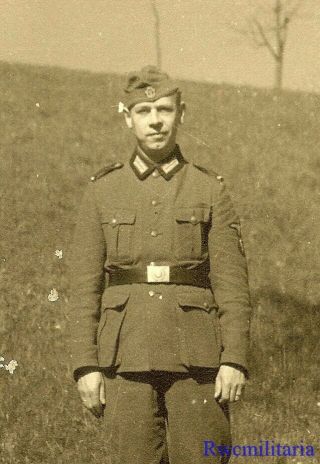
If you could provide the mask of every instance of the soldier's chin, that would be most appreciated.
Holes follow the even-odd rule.
[[[166,147],[167,143],[164,141],[155,141],[152,143],[150,143],[148,148],[151,150],[157,151],[162,150]]]

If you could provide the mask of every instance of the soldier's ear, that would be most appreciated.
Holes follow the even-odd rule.
[[[126,124],[129,129],[132,129],[132,119],[130,111],[126,108],[124,108],[123,111],[125,119]]]
[[[181,101],[180,106],[180,118],[179,122],[182,124],[184,123],[185,114],[186,110],[186,106],[185,102]]]

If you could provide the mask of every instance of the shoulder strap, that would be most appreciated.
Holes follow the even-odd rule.
[[[93,182],[97,180],[116,169],[119,169],[123,167],[123,163],[119,162],[113,162],[105,166],[98,171],[93,175],[89,179]]]
[[[200,165],[193,163],[194,166],[202,172],[203,172],[208,175],[214,177],[215,177],[221,184],[224,180],[223,176],[219,175],[218,173],[211,169],[209,169]]]

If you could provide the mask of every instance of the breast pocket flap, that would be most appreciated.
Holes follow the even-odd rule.
[[[115,227],[120,224],[134,224],[136,219],[136,214],[135,210],[127,209],[119,209],[109,212],[105,212],[103,215],[102,219],[102,223],[106,223],[111,225],[111,226]]]
[[[181,222],[186,222],[194,224],[198,224],[201,222],[208,222],[210,217],[210,208],[208,207],[176,207],[175,210],[175,215],[176,221]]]

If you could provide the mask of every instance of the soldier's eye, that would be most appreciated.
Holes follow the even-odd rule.
[[[157,110],[160,112],[172,112],[174,109],[173,108],[168,106],[163,106],[165,107],[161,107]]]
[[[139,114],[147,114],[149,112],[148,108],[140,108],[142,109],[138,109],[137,112]]]

